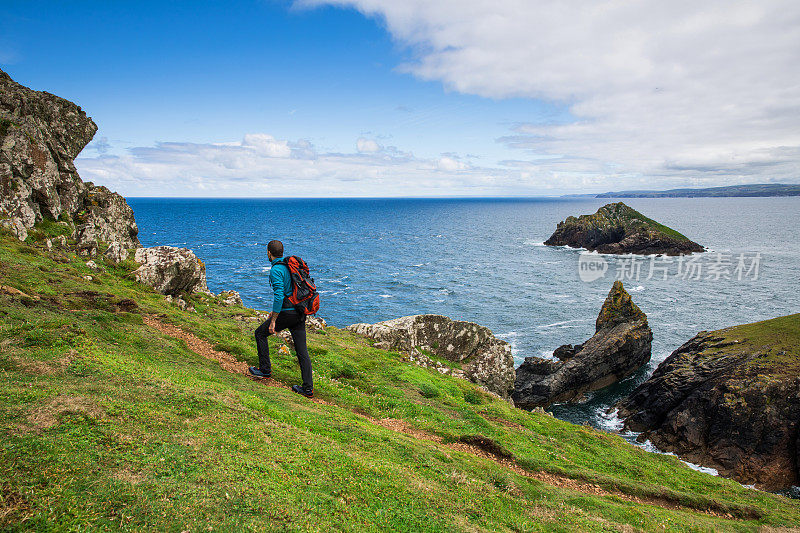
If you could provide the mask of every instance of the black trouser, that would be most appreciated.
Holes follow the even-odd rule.
[[[313,391],[312,367],[306,344],[305,315],[292,310],[293,311],[281,311],[276,318],[275,331],[277,332],[288,328],[291,334],[301,371],[304,389]],[[268,341],[270,320],[266,320],[255,331],[255,337],[259,359],[259,367],[262,372],[269,374],[271,370]]]

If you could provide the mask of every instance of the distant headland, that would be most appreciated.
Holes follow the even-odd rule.
[[[791,196],[800,196],[800,184],[750,184],[748,185],[739,185],[704,188],[681,188],[662,191],[646,190],[638,190],[610,192],[595,194],[578,194],[564,195],[564,197],[619,198],[664,198],[687,197],[768,197]]]

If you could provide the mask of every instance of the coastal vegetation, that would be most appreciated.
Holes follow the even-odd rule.
[[[469,382],[409,363],[402,354],[373,347],[368,339],[330,326],[308,336],[315,367],[315,400],[311,401],[288,390],[297,372],[293,355],[276,355],[283,341],[272,338],[274,380],[253,381],[235,370],[257,361],[252,332],[256,324],[256,310],[221,304],[219,296],[200,293],[181,295],[196,311],[185,311],[133,278],[136,262],[99,259],[95,270],[68,245],[49,251],[32,237],[23,243],[4,230],[0,236],[0,372],[4,386],[0,390],[0,528],[11,531],[100,529],[190,531],[257,529],[273,531],[356,531],[703,530],[755,531],[762,527],[800,527],[800,503],[689,469],[675,457],[648,453],[617,436],[514,408]]]

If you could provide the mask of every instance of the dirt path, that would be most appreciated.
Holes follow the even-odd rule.
[[[409,426],[405,420],[386,418],[380,419],[350,410],[354,414],[379,426],[419,439],[433,442],[443,447],[481,457],[498,463],[520,475],[538,480],[552,486],[569,489],[593,496],[613,496],[628,502],[651,505],[672,510],[680,510],[701,513],[720,518],[735,519],[733,515],[713,509],[699,509],[683,505],[667,498],[645,497],[634,496],[620,491],[610,491],[599,485],[585,481],[547,472],[526,470],[489,439],[471,439],[475,442],[460,442],[444,443],[441,437]],[[230,372],[241,374],[266,386],[290,389],[289,386],[272,378],[257,378],[248,373],[248,363],[237,360],[232,354],[215,350],[210,343],[176,326],[162,322],[152,316],[143,316],[144,323],[168,336],[183,340],[192,351],[205,358],[218,362],[222,368]],[[318,404],[333,405],[347,409],[332,402],[316,397],[308,400]]]

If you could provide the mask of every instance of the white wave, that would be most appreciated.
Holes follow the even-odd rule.
[[[649,439],[641,444],[642,448],[649,452],[676,457],[690,468],[696,471],[715,476],[720,476],[717,470],[710,467],[706,467],[685,461],[672,452],[666,452],[659,450]]]
[[[628,292],[640,292],[646,289],[645,288],[645,287],[641,285],[640,285],[627,289]]]
[[[543,358],[548,359],[552,359],[554,355],[554,350],[544,350],[540,351],[540,356]]]
[[[613,432],[619,432],[623,429],[624,421],[618,417],[618,410],[616,409],[609,413],[605,407],[596,408],[596,420],[600,428],[606,431]]]
[[[522,244],[533,246],[541,247],[546,246],[543,241],[539,241],[525,240]]]
[[[569,320],[540,326],[536,326],[540,329],[545,329],[555,327],[576,327],[574,326],[567,326],[568,324],[591,321],[588,319],[575,319],[573,320]]]
[[[495,335],[495,337],[508,342],[512,357],[515,356],[519,353],[519,349],[517,345],[517,337],[519,336],[518,332],[514,331],[509,332]]]
[[[381,294],[380,297],[385,298],[389,298],[394,297],[394,295],[388,294]]]

